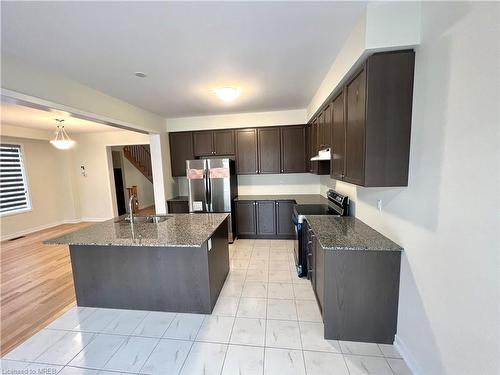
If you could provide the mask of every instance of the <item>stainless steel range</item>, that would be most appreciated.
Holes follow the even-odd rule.
[[[294,255],[298,276],[301,277],[307,276],[307,260],[306,247],[307,235],[303,229],[303,224],[304,220],[307,215],[324,215],[347,216],[349,215],[349,198],[332,190],[327,191],[328,204],[301,204],[295,205],[293,219],[296,235],[294,247]]]

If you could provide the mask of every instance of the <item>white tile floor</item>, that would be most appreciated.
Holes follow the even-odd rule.
[[[411,373],[394,346],[369,343],[342,342],[323,339],[323,324],[309,281],[297,278],[294,268],[291,241],[238,240],[230,248],[231,270],[212,315],[189,314],[86,308],[74,308],[6,355],[1,361],[2,374],[16,374],[14,370],[25,370],[17,374],[72,375],[115,375],[119,373],[136,374],[231,375],[260,374],[271,375],[362,374],[399,375]]]

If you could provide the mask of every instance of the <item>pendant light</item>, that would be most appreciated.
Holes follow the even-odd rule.
[[[72,147],[75,143],[75,141],[71,140],[65,130],[63,125],[64,119],[56,119],[54,120],[58,122],[56,134],[55,139],[50,141],[51,144],[58,149],[62,150],[66,150]]]

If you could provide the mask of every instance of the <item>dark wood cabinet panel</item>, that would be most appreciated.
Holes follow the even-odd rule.
[[[366,126],[366,141],[365,172],[364,186],[408,186],[408,177],[413,89],[415,52],[411,51],[398,51],[371,55],[366,64],[367,85]]]
[[[257,223],[257,235],[264,237],[268,236],[273,238],[276,234],[275,205],[275,201],[256,201]]]
[[[397,330],[398,303],[399,293],[401,252],[391,251],[323,251],[325,258],[323,317],[325,329],[325,339],[371,342],[385,344],[392,344]]]
[[[194,152],[195,156],[206,156],[214,154],[213,139],[213,131],[200,131],[198,132],[193,132],[193,136]]]
[[[168,213],[189,213],[189,204],[187,200],[185,201],[167,201],[168,211]]]
[[[236,217],[236,226],[238,235],[247,236],[255,236],[257,232],[256,221],[256,201],[235,201]]]
[[[254,129],[235,130],[236,146],[236,170],[237,174],[257,174],[258,172],[257,140],[257,130]]]
[[[275,205],[276,209],[276,234],[281,237],[287,237],[294,238],[295,228],[292,219],[293,215],[294,201],[276,201]]]
[[[366,71],[363,67],[346,87],[346,143],[345,170],[345,181],[361,185],[364,185],[365,137],[365,114],[366,92]]]
[[[316,238],[313,245],[315,249],[314,254],[315,260],[314,258],[315,291],[316,297],[319,305],[320,311],[323,311],[324,301],[325,272],[324,255],[324,251]]]
[[[324,109],[322,113],[319,117],[319,121],[318,144],[318,148],[323,149],[327,148],[331,146],[331,131],[332,111],[331,104]]]
[[[258,157],[259,163],[258,173],[263,174],[273,174],[280,173],[281,169],[280,150],[280,128],[276,128],[258,128]]]
[[[193,144],[192,132],[179,132],[177,133],[170,133],[169,136],[170,146],[171,168],[173,177],[186,176],[186,160],[190,160],[194,159]]]
[[[235,155],[234,134],[234,130],[230,129],[228,130],[213,131],[213,135],[214,153],[217,155]]]
[[[344,179],[345,149],[345,134],[344,111],[345,110],[344,103],[344,94],[343,92],[335,98],[332,103],[332,135],[331,152],[332,156],[331,161],[331,178]]]
[[[292,126],[290,127],[285,127],[281,128],[281,173],[302,173],[307,172],[306,165],[306,126]]]
[[[311,128],[313,127],[309,123],[306,127],[305,137],[306,145],[306,171],[312,173],[313,173],[313,169],[311,160],[309,159],[313,156],[311,150],[312,152],[311,145]]]

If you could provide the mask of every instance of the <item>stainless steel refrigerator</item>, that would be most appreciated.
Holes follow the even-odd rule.
[[[234,199],[237,195],[237,180],[235,172],[235,165],[233,160],[226,158],[208,159],[190,160],[186,161],[190,212],[224,212],[231,213],[229,220],[228,231],[229,242],[233,242],[233,235],[235,227],[234,219]]]

